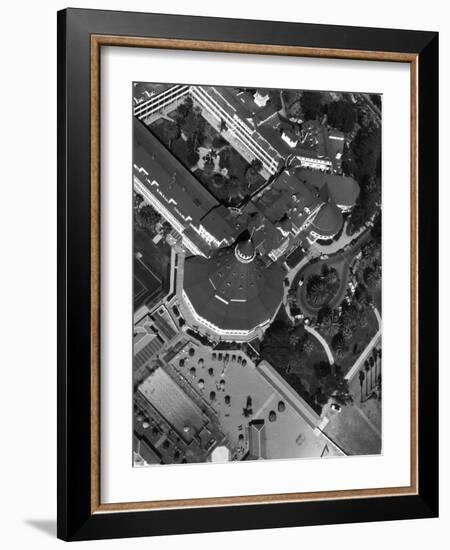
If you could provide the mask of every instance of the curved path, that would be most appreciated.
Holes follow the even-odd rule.
[[[314,273],[320,274],[322,264],[336,269],[339,279],[339,285],[335,293],[326,303],[333,309],[343,300],[347,291],[349,279],[349,271],[355,252],[346,251],[345,255],[333,260],[321,260],[313,264],[307,265],[303,272],[305,277],[305,281],[302,287],[297,287],[297,303],[302,313],[308,316],[316,316],[323,305],[316,307],[309,304],[306,297],[306,279]]]
[[[377,319],[378,325],[378,330],[366,347],[362,352],[351,368],[344,377],[350,381],[352,379],[372,350],[373,347],[377,345],[381,337],[382,329],[382,320],[377,308],[373,306],[372,308]]]
[[[376,317],[378,324],[378,328],[381,330],[382,321],[381,316],[378,310],[375,306],[372,305],[372,308]]]
[[[362,245],[370,236],[370,232],[366,228],[357,237],[351,236],[355,241],[351,247],[346,250],[342,249],[334,253],[326,259],[322,259],[312,264],[308,260],[303,264],[301,269],[296,270],[295,276],[291,282],[291,287],[297,285],[302,276],[307,277],[315,272],[320,272],[319,266],[326,264],[337,269],[340,280],[340,285],[334,297],[328,303],[332,308],[341,302],[347,292],[349,277],[349,268],[352,264]],[[314,308],[307,303],[304,286],[298,289],[298,295],[297,302],[300,309],[304,314],[314,316],[320,308]]]
[[[374,346],[377,345],[381,336],[381,328],[376,333],[350,369],[345,376],[345,379],[350,381],[362,365],[365,360],[368,356]]]
[[[381,316],[378,310],[375,306],[372,306],[375,315],[378,323],[378,330],[366,347],[362,352],[351,368],[344,377],[349,381],[352,379],[372,350],[372,348],[378,344],[380,340],[382,332],[382,321]]]
[[[328,344],[325,339],[321,336],[319,332],[317,331],[312,327],[308,325],[304,325],[305,330],[314,336],[321,344],[325,351],[330,365],[334,365],[334,358],[330,348]]]

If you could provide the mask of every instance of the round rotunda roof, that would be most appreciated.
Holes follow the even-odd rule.
[[[186,259],[184,267],[184,290],[193,308],[200,317],[224,331],[249,331],[272,319],[282,301],[284,270],[274,262],[267,267],[255,253],[253,243],[249,240],[240,242],[234,247],[222,249],[213,257],[209,259],[198,256],[193,256]]]

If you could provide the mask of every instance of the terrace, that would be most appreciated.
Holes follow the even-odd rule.
[[[221,428],[233,448],[232,457],[241,460],[247,453],[249,444],[247,427],[252,420],[264,420],[266,439],[265,446],[266,458],[287,458],[320,456],[326,444],[322,438],[313,433],[314,423],[318,417],[274,371],[267,363],[259,368],[242,350],[226,350],[220,351],[194,343],[188,343],[170,362],[171,367],[187,379],[200,397],[207,400],[216,412]]]

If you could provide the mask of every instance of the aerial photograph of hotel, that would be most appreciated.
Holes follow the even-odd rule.
[[[382,452],[381,287],[381,96],[372,93],[212,86],[202,85],[134,82],[132,87],[133,155],[132,173],[134,306],[133,333],[133,466],[147,465],[375,455]]]

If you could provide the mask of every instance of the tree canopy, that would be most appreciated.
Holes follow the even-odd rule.
[[[280,96],[280,92],[281,91],[272,89],[268,91],[269,95],[269,100],[270,102],[273,106],[276,111],[280,110],[282,106]]]
[[[231,155],[230,154],[230,149],[226,148],[219,152],[219,167],[222,169],[227,169],[227,171],[230,167],[230,159]]]
[[[339,277],[336,269],[330,268],[324,263],[320,274],[316,273],[310,276],[306,283],[306,297],[309,303],[314,306],[321,306],[329,302],[329,301],[334,295],[339,285]]]
[[[161,215],[149,205],[143,205],[140,209],[136,210],[135,215],[135,219],[137,224],[141,227],[147,229],[153,230],[156,224],[161,220]]]
[[[332,338],[331,346],[337,357],[341,359],[348,353],[349,347],[343,334],[341,330]]]
[[[301,107],[303,111],[305,120],[312,120],[319,116],[322,112],[322,96],[320,92],[303,91],[300,101]]]
[[[371,127],[367,128],[360,128],[351,144],[351,151],[353,155],[353,165],[351,166],[358,181],[361,182],[365,176],[372,177],[379,174],[379,164],[381,156],[381,132],[380,128]]]
[[[347,133],[352,131],[356,122],[357,117],[356,110],[352,103],[348,101],[334,101],[328,105],[327,111],[328,121],[330,125],[339,130]]]
[[[337,365],[331,365],[327,362],[323,361],[315,364],[314,369],[319,382],[319,386],[316,393],[316,399],[320,405],[324,405],[331,398],[332,398],[341,405],[346,405],[352,403],[353,400],[350,394],[347,380],[343,377],[341,368]]]

